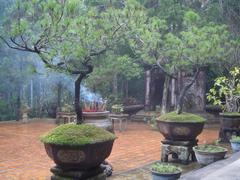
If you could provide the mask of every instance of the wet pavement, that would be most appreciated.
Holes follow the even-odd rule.
[[[55,127],[54,120],[38,120],[25,124],[15,122],[9,123],[0,123],[0,180],[48,180],[51,174],[49,170],[54,164],[48,157],[45,152],[43,145],[39,140],[39,136],[44,133]],[[128,124],[126,131],[121,132],[115,131],[118,138],[115,142],[111,155],[107,160],[114,166],[114,175],[111,179],[117,180],[120,179],[151,179],[148,168],[141,168],[130,173],[123,173],[147,165],[160,159],[160,147],[163,136],[158,132],[154,130],[147,124],[133,122]],[[211,143],[218,138],[218,128],[213,127],[204,129],[203,133],[199,137],[199,143]]]

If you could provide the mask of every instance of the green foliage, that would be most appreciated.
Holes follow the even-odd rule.
[[[97,127],[93,125],[85,124],[78,125],[72,124],[65,124],[57,127],[48,133],[46,134],[41,137],[41,141],[44,143],[59,145],[60,145],[81,146],[89,144],[93,144],[101,142],[110,141],[114,140],[116,138],[115,135],[101,128]]]
[[[226,152],[227,150],[227,149],[220,146],[208,145],[199,145],[195,147],[194,146],[194,150],[202,152],[211,153]]]
[[[112,113],[118,113],[116,114],[121,113],[123,112],[123,105],[121,104],[114,104],[111,109],[112,109]]]
[[[152,166],[152,171],[162,174],[164,174],[177,173],[182,171],[181,168],[178,167],[174,165],[167,163],[154,163]]]
[[[235,143],[240,143],[240,136],[232,136],[230,140],[230,142]]]
[[[182,112],[184,113],[178,114],[174,111],[173,112],[167,113],[157,118],[158,121],[176,122],[184,122],[182,123],[189,122],[197,123],[202,122],[202,123],[206,121],[207,120],[202,117],[194,114],[188,113]]]
[[[215,105],[219,105],[222,106],[223,110],[227,111],[228,112],[240,112],[240,67],[236,67],[230,71],[230,76],[228,77],[224,76],[216,78],[215,81],[213,88],[211,88],[207,94],[207,97],[208,101],[209,101]]]

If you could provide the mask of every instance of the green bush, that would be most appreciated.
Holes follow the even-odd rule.
[[[158,121],[176,122],[204,122],[207,120],[202,117],[194,114],[188,113],[182,112],[184,113],[178,114],[176,114],[178,113],[174,111],[174,112],[167,113],[157,118]]]
[[[199,145],[194,148],[194,149],[198,151],[212,153],[222,152],[227,151],[227,149],[220,146],[208,145]]]
[[[53,129],[53,130],[46,134],[41,137],[41,141],[44,143],[59,145],[63,145],[78,146],[82,145],[91,144],[112,140],[116,139],[115,135],[103,129],[93,125],[85,124],[78,125],[74,124],[65,124],[57,127]]]
[[[230,141],[231,142],[236,143],[240,143],[240,136],[232,136],[232,137]]]
[[[183,171],[181,170],[182,169],[178,167],[170,164],[168,163],[156,163],[152,165],[152,171],[154,171],[158,173],[168,174],[169,173],[175,173]]]

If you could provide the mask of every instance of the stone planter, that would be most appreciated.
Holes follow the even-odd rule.
[[[111,152],[114,140],[110,140],[112,141],[107,141],[93,144],[89,144],[81,146],[70,146],[62,145],[64,146],[58,145],[48,144],[44,143],[45,149],[48,155],[55,163],[59,167],[64,170],[77,170],[84,171],[98,167],[110,154]]]
[[[197,160],[199,164],[203,165],[207,165],[219,160],[224,159],[225,156],[227,152],[227,149],[226,148],[222,148],[222,151],[216,152],[207,152],[197,149],[197,147],[196,145],[193,149],[195,153],[196,157]]]
[[[234,153],[240,151],[240,142],[234,142],[230,140],[232,149]]]
[[[155,171],[152,170],[151,173],[152,171],[152,180],[176,180],[180,178],[181,174],[181,172],[169,173],[159,173]]]
[[[220,129],[219,136],[222,142],[230,142],[231,137],[233,134],[238,135],[240,135],[240,115],[231,115],[220,113],[221,118],[220,121]]]
[[[195,140],[198,135],[202,132],[204,126],[204,122],[172,122],[162,121],[158,120],[157,123],[158,128],[160,132],[161,133],[162,133],[165,138],[169,140],[184,141],[191,141]]]
[[[128,114],[131,116],[131,115],[136,114],[136,113],[144,108],[144,105],[139,104],[137,105],[129,105],[123,106],[123,113]]]
[[[113,126],[112,123],[109,117],[109,111],[106,111],[102,112],[83,112],[84,123],[91,124],[92,124],[99,127],[104,128],[104,129],[109,131],[111,132],[115,131],[113,130]]]

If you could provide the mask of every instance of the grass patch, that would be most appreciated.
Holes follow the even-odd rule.
[[[156,163],[152,165],[152,171],[154,171],[158,173],[168,174],[171,173],[177,173],[182,171],[181,168],[178,167],[170,164],[168,163]]]
[[[224,112],[222,113],[221,114],[221,115],[228,116],[240,116],[240,113],[238,112]]]
[[[232,136],[232,137],[230,141],[231,142],[236,143],[240,143],[240,136]]]
[[[174,122],[204,122],[207,120],[202,117],[194,114],[188,113],[182,112],[184,113],[178,114],[174,111],[173,112],[167,113],[157,118],[157,120],[161,121]]]
[[[214,153],[227,151],[227,149],[219,146],[209,145],[199,145],[193,148],[198,151],[205,152]]]
[[[93,125],[85,124],[78,125],[74,124],[65,124],[57,127],[48,133],[42,136],[41,137],[41,141],[44,143],[59,145],[64,145],[77,146],[89,144],[92,144],[116,139],[115,135],[101,128],[97,127]]]

